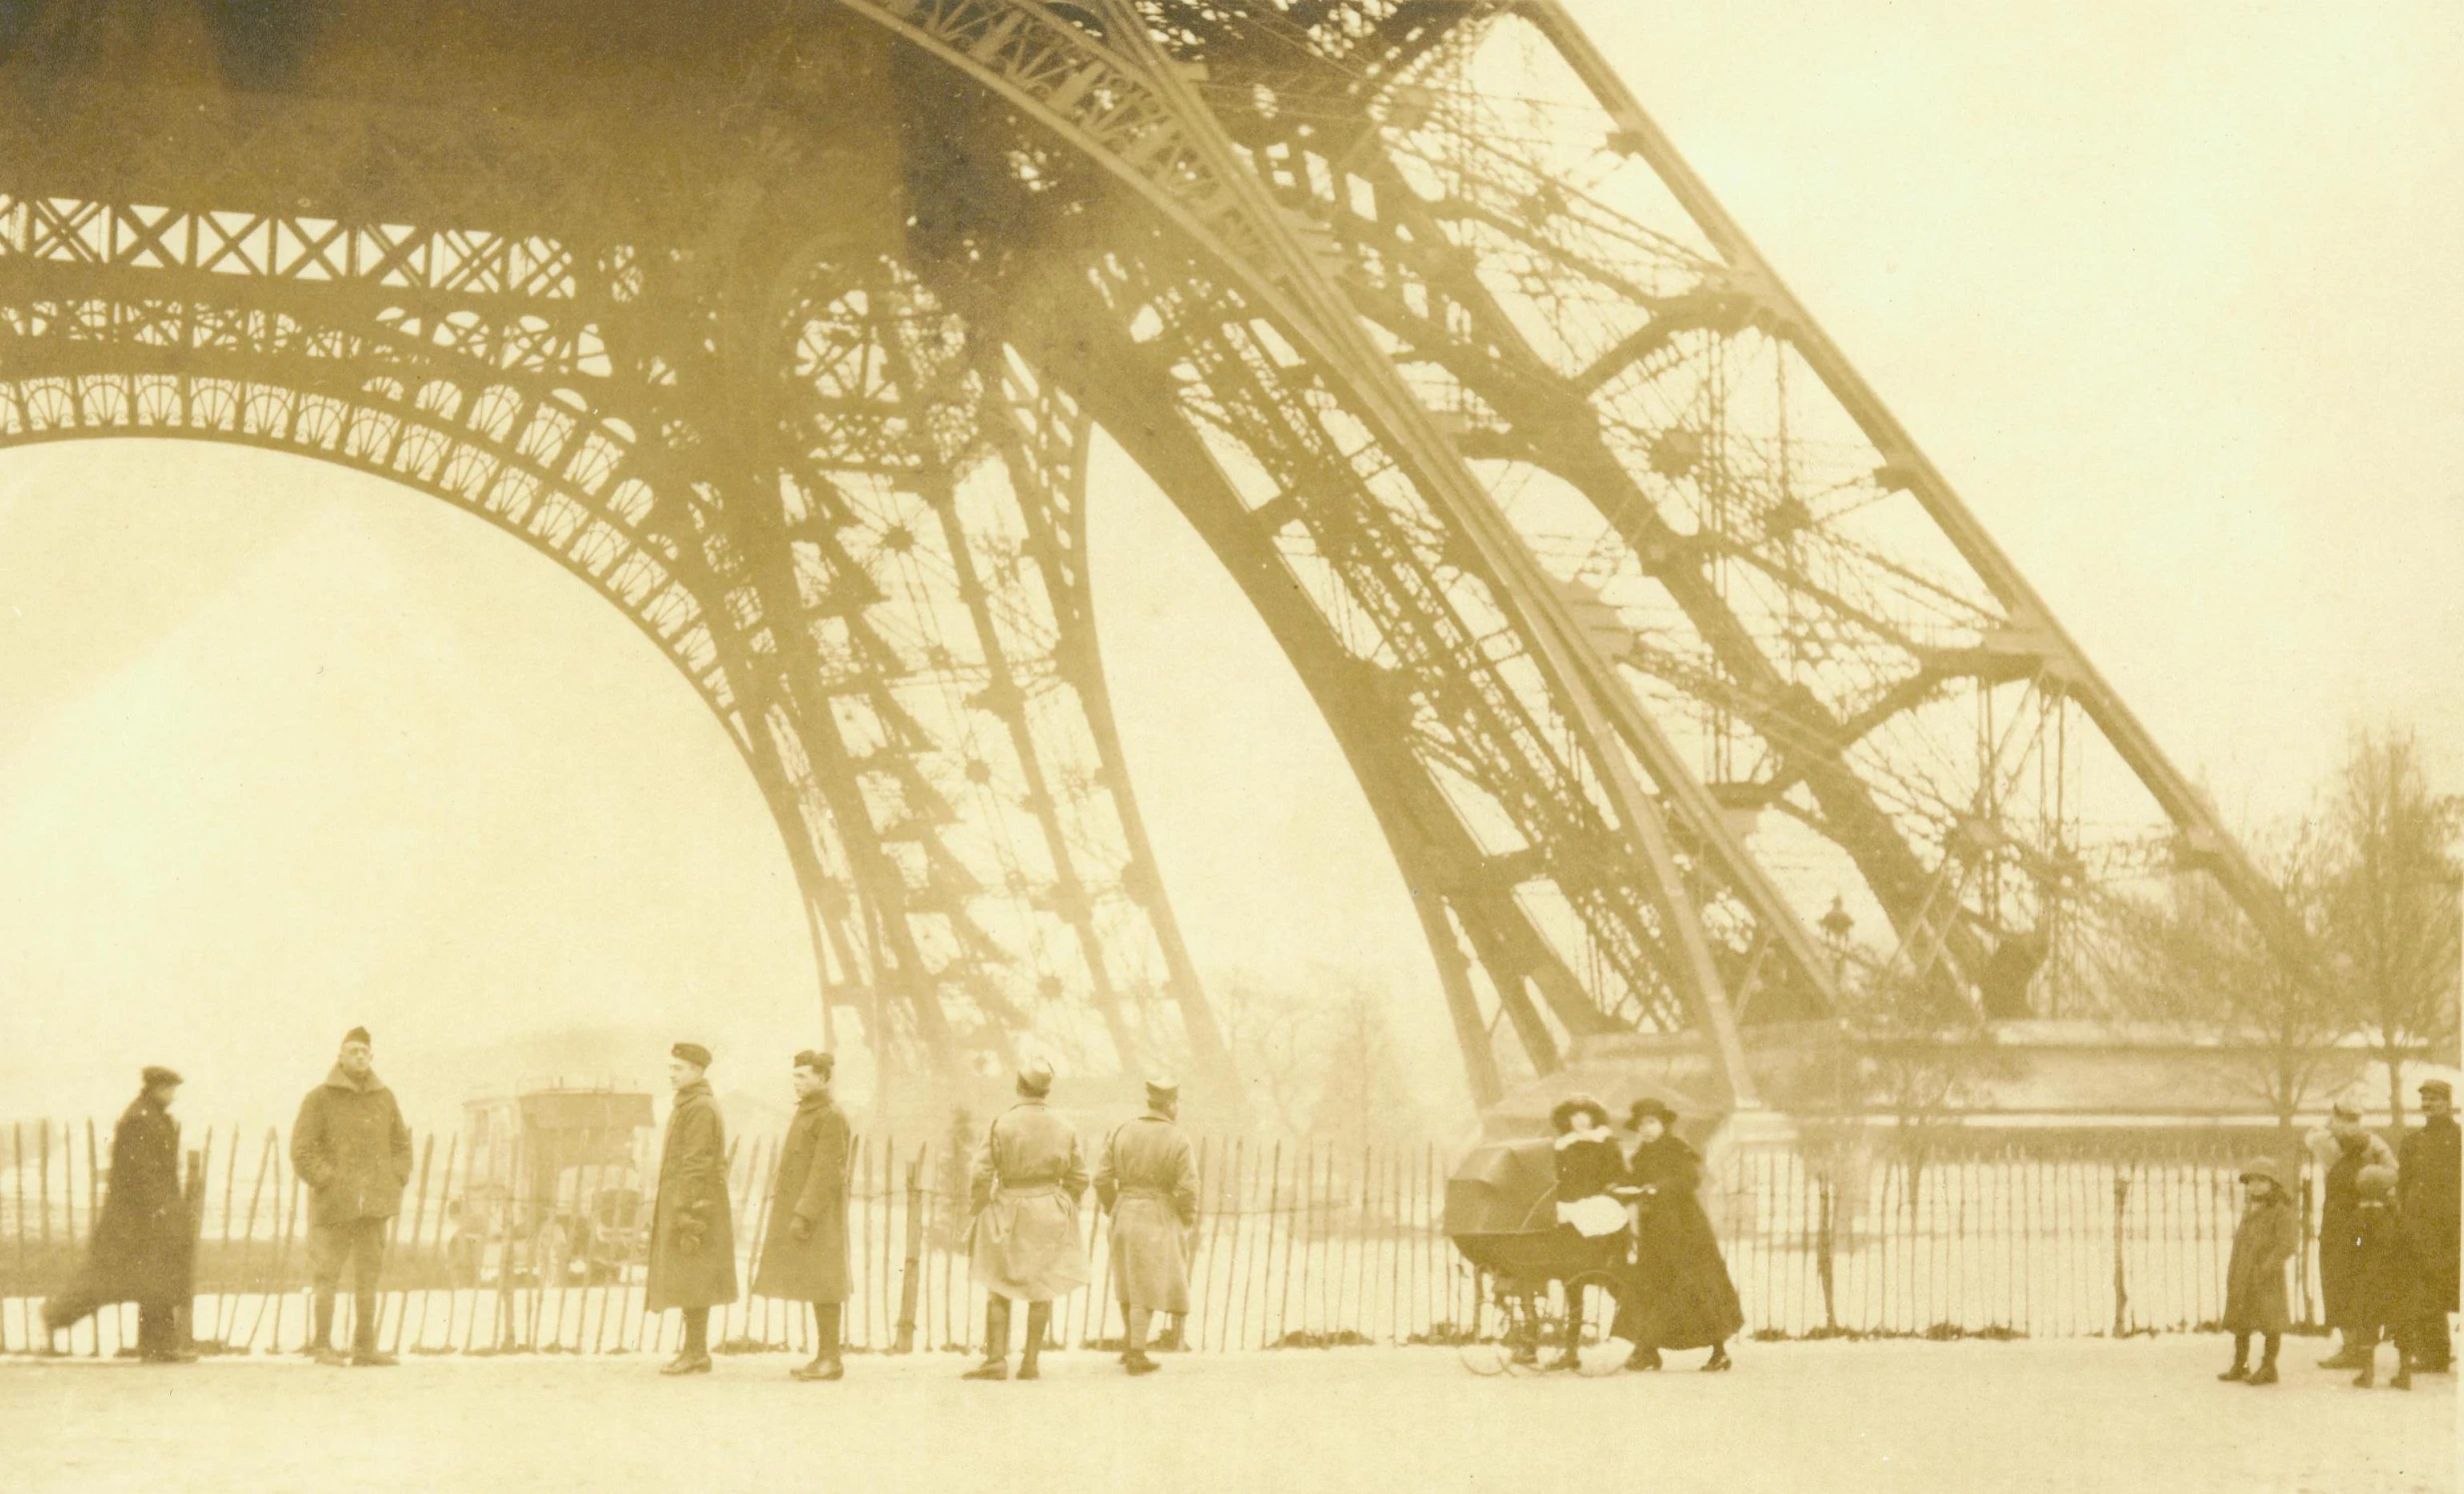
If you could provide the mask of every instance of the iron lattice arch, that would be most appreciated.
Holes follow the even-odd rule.
[[[1085,1071],[1169,1065],[1225,1077],[1228,1062],[1147,846],[1113,723],[1085,567],[1088,457],[1100,429],[1156,479],[1246,593],[1331,725],[1410,886],[1475,1095],[1623,1033],[1682,1035],[1707,1055],[1713,1101],[1752,1101],[1748,1031],[1828,1014],[1859,987],[1909,977],[1990,1015],[2122,1015],[2121,931],[2185,879],[2213,878],[2265,924],[2271,893],[2027,585],[1553,3],[1035,4],[1033,0],[803,0],[780,7],[533,8],[516,24],[426,5],[165,6],[18,4],[0,32],[0,442],[149,434],[256,444],[361,468],[453,502],[555,560],[622,610],[694,682],[761,783],[799,877],[827,992],[906,1067],[955,1075],[1039,1049]]]

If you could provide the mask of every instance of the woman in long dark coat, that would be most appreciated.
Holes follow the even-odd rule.
[[[45,1325],[55,1332],[73,1325],[102,1306],[132,1300],[139,1304],[139,1355],[148,1362],[189,1362],[197,1356],[178,1341],[177,1310],[193,1296],[193,1227],[179,1179],[179,1126],[167,1110],[183,1079],[170,1069],[150,1066],[142,1071],[143,1090],[121,1116],[113,1134],[108,1186],[84,1266],[68,1289],[45,1301]]]
[[[1710,1347],[1703,1370],[1725,1371],[1731,1364],[1724,1345],[1743,1325],[1742,1310],[1707,1217],[1696,1195],[1702,1176],[1701,1157],[1670,1129],[1676,1116],[1660,1101],[1642,1098],[1630,1106],[1629,1123],[1641,1140],[1628,1160],[1628,1181],[1639,1193],[1636,1251],[1628,1300],[1621,1307],[1619,1330],[1635,1344],[1628,1368],[1659,1369],[1661,1350]]]
[[[837,1380],[844,1376],[840,1334],[842,1305],[850,1294],[847,1221],[845,1202],[851,1137],[849,1122],[832,1098],[829,1086],[836,1060],[831,1053],[809,1050],[798,1053],[792,1075],[800,1103],[781,1147],[779,1168],[753,1288],[755,1294],[812,1304],[817,1328],[817,1350],[813,1361],[790,1372],[800,1380]]]

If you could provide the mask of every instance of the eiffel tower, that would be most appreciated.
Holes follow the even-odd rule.
[[[2270,923],[2271,890],[2006,557],[1553,0],[544,0],[514,8],[381,0],[0,0],[0,443],[150,436],[241,443],[380,474],[495,525],[599,592],[692,682],[760,784],[798,878],[824,991],[902,1072],[964,1076],[1036,1051],[1089,1075],[1167,1066],[1228,1082],[1227,1050],[1160,882],[1115,728],[1086,565],[1090,451],[1112,441],[1166,492],[1255,608],[1333,731],[1411,890],[1473,1094],[1484,1102],[1592,1044],[1641,1037],[1701,1054],[1716,1105],[1756,1104],[1748,1038],[1835,1012],[1856,983],[1912,972],[1986,1016],[2127,1016],[2111,950],[2132,915],[2198,879]]]

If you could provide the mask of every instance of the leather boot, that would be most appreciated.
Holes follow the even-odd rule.
[[[792,1369],[790,1377],[802,1381],[836,1381],[844,1377],[839,1338],[841,1304],[816,1302],[814,1308],[816,1327],[816,1355],[809,1364]]]
[[[1011,1307],[1009,1299],[995,1294],[988,1302],[986,1332],[986,1357],[980,1365],[964,1374],[962,1378],[972,1380],[1005,1380],[1009,1378],[1007,1360],[1011,1322]]]
[[[1027,1317],[1026,1336],[1018,1379],[1033,1380],[1040,1378],[1039,1361],[1044,1339],[1051,1315],[1052,1305],[1049,1301],[1030,1302]]]

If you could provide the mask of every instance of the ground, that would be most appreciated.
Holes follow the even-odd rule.
[[[128,1363],[13,1359],[0,1365],[0,1484],[12,1490],[485,1491],[738,1489],[835,1486],[873,1491],[1214,1490],[1470,1491],[1601,1487],[1850,1493],[1867,1490],[2434,1491],[2456,1490],[2456,1379],[2424,1376],[2411,1393],[2354,1390],[2347,1375],[2314,1369],[2319,1342],[2290,1340],[2285,1384],[2260,1391],[2215,1381],[2226,1351],[2213,1336],[2126,1340],[1742,1344],[1733,1374],[1701,1375],[1690,1352],[1658,1375],[1474,1377],[1449,1349],[1375,1348],[1172,1356],[1163,1374],[1131,1382],[1110,1358],[1089,1351],[1049,1357],[1041,1384],[963,1384],[957,1356],[855,1357],[842,1384],[791,1383],[786,1354],[723,1357],[712,1376],[663,1380],[649,1357],[409,1358],[399,1369],[339,1371],[261,1357],[157,1369]]]

